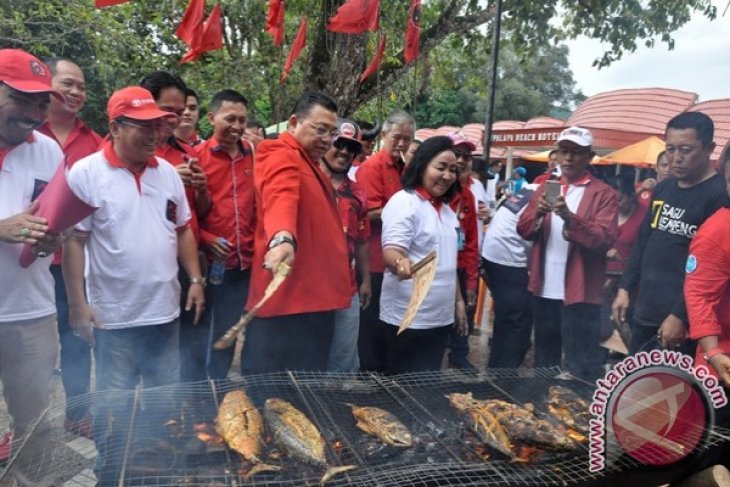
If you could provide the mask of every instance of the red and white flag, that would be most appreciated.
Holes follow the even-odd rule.
[[[381,65],[385,49],[386,43],[386,34],[383,34],[382,38],[381,38],[375,53],[368,67],[364,70],[360,77],[360,83],[364,82],[368,78],[376,73]]]
[[[413,62],[418,58],[420,50],[420,32],[421,4],[421,0],[411,0],[411,4],[409,10],[409,17],[407,23],[405,37],[404,60],[406,64]]]
[[[189,50],[181,60],[180,63],[193,62],[203,53],[223,48],[223,38],[221,12],[220,3],[214,7],[209,16],[204,22],[201,35],[196,37],[197,45],[191,46]]]
[[[376,32],[379,28],[379,20],[380,4],[379,0],[348,0],[346,3],[339,7],[334,17],[331,18],[326,28],[330,31],[334,32],[350,34],[357,34],[364,33],[368,31]]]
[[[205,14],[205,0],[190,0],[189,4],[185,11],[181,22],[176,31],[176,35],[192,49],[199,43],[203,33],[203,26]]]
[[[283,69],[280,82],[283,83],[288,76],[294,62],[306,45],[307,27],[307,20],[305,16],[301,21],[295,40],[292,44]]]
[[[269,4],[265,26],[267,31],[273,38],[273,42],[274,46],[279,47],[283,44],[284,36],[285,4],[283,0],[269,0]]]

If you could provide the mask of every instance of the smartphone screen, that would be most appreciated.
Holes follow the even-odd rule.
[[[546,200],[550,203],[555,203],[560,193],[561,182],[553,180],[549,180],[544,183],[546,184],[545,193]]]

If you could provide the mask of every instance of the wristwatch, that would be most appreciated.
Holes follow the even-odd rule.
[[[292,245],[293,248],[296,252],[297,248],[296,240],[294,238],[285,235],[281,235],[274,237],[269,243],[267,248],[272,249],[284,243],[288,243]]]
[[[206,282],[206,278],[204,277],[194,277],[189,279],[189,283],[192,285],[197,284],[201,284],[199,285],[205,286]]]

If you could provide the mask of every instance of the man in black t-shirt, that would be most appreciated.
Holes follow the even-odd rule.
[[[643,221],[639,236],[619,285],[618,293],[612,305],[612,319],[625,323],[630,302],[629,292],[638,291],[632,296],[634,308],[630,352],[635,354],[656,337],[662,346],[672,348],[684,344],[682,351],[694,356],[694,343],[684,342],[689,328],[683,293],[686,260],[690,243],[700,225],[718,209],[729,204],[723,178],[714,171],[710,162],[710,155],[715,147],[713,121],[702,112],[686,112],[678,115],[668,122],[666,133],[666,153],[674,176],[662,181],[656,188],[652,198],[650,210]]]

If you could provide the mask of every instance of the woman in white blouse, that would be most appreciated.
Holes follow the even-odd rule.
[[[457,282],[457,259],[458,245],[463,242],[457,217],[447,203],[457,190],[459,166],[452,150],[452,142],[449,137],[437,136],[427,140],[419,147],[402,177],[402,189],[387,202],[382,214],[382,242],[384,259],[387,269],[384,276],[380,306],[380,319],[385,337],[386,373],[390,374],[439,369],[448,340],[450,327],[457,326],[462,335],[467,333],[465,304]],[[409,329],[399,335],[395,334],[405,314],[412,292],[411,267],[432,251],[436,251],[436,271],[433,283]]]

